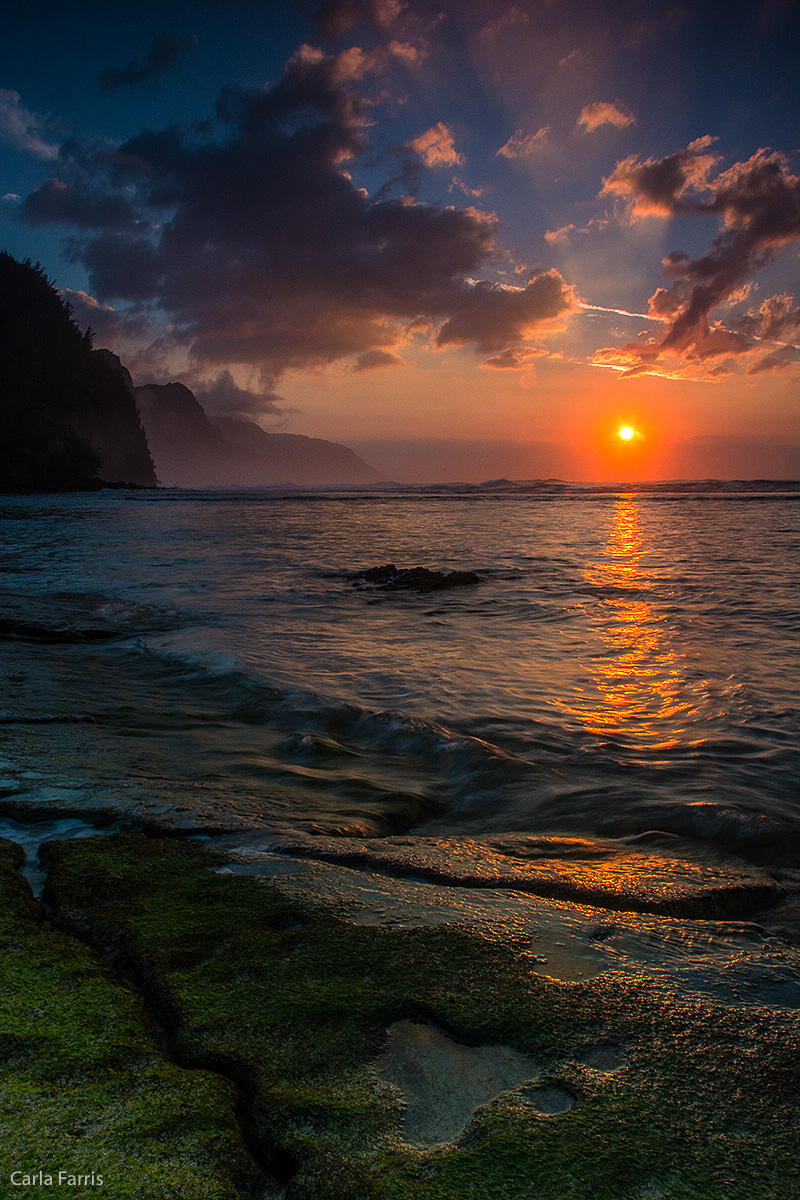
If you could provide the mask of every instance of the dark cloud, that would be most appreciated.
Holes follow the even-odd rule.
[[[269,390],[256,392],[241,388],[236,384],[229,371],[223,371],[212,384],[195,387],[195,396],[210,416],[254,416],[281,412],[281,397]]]
[[[709,197],[696,204],[696,211],[715,214],[723,220],[723,231],[714,241],[708,253],[696,259],[681,256],[665,263],[666,272],[690,287],[688,302],[675,320],[663,342],[665,348],[688,348],[707,337],[710,311],[730,296],[758,270],[772,260],[778,249],[790,242],[800,239],[800,178],[792,174],[783,155],[760,150],[746,162],[736,164],[708,185]]]
[[[554,320],[575,309],[576,301],[572,289],[567,286],[557,271],[539,273],[524,287],[516,288],[482,281],[475,284],[465,292],[452,316],[440,329],[437,340],[438,345],[473,343],[482,351],[500,350],[511,341],[523,340],[537,326]]]
[[[690,194],[704,188],[710,172],[719,161],[718,156],[706,152],[716,139],[710,136],[705,136],[690,143],[688,147],[660,160],[650,159],[642,161],[633,155],[620,162],[610,176],[604,180],[600,195],[616,195],[626,200],[632,218],[647,216],[667,216],[691,210]]]
[[[156,298],[163,283],[165,264],[164,256],[150,240],[138,236],[132,231],[104,232],[93,238],[76,252],[88,271],[93,290],[101,299],[120,299],[145,302]]]
[[[391,352],[375,349],[360,355],[352,371],[357,372],[400,365],[404,365],[404,360]]]
[[[104,95],[110,95],[122,88],[136,86],[148,80],[156,78],[169,68],[175,61],[198,44],[198,40],[193,34],[180,37],[161,35],[153,40],[145,59],[133,60],[123,68],[111,68],[101,71],[97,77],[97,82]]]
[[[151,335],[152,330],[146,315],[138,311],[116,310],[111,306],[102,304],[83,290],[62,289],[61,294],[70,306],[75,319],[82,328],[91,328],[95,336],[94,341],[96,345],[117,344],[123,340],[132,339],[140,340]]]
[[[483,349],[500,350],[572,309],[575,299],[556,271],[540,273],[521,289],[476,281],[475,276],[496,257],[497,218],[474,208],[426,204],[410,198],[371,198],[351,177],[350,168],[368,148],[368,132],[377,99],[366,86],[387,62],[385,48],[371,53],[354,47],[333,56],[303,45],[288,63],[282,78],[273,88],[254,90],[231,84],[221,94],[213,122],[142,132],[113,152],[74,146],[64,161],[65,189],[40,190],[28,198],[29,219],[65,221],[85,229],[94,207],[99,219],[75,252],[89,272],[92,289],[101,301],[149,302],[164,312],[198,368],[239,363],[264,367],[276,379],[286,368],[322,365],[346,357],[390,352],[406,328],[438,330],[438,345],[472,342]]]
[[[775,373],[782,372],[787,370],[796,364],[793,360],[773,355],[769,355],[750,365],[747,370],[747,375],[753,375],[767,373]]]
[[[21,210],[23,218],[31,224],[58,222],[89,228],[124,228],[131,225],[137,215],[131,205],[123,196],[116,194],[102,194],[90,187],[76,186],[58,178],[50,178],[26,197]]]

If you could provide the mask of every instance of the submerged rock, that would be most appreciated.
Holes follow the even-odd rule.
[[[399,569],[392,562],[351,574],[349,578],[354,584],[362,582],[374,585],[384,590],[412,590],[423,593],[463,586],[475,585],[483,581],[476,573],[471,571],[454,571],[446,573],[422,567]]]

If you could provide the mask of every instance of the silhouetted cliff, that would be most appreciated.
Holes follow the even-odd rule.
[[[134,393],[156,468],[159,480],[166,485],[196,487],[242,481],[235,479],[237,455],[219,429],[212,424],[191,390],[179,382],[160,385],[152,384],[135,388]]]
[[[92,350],[90,331],[83,335],[73,320],[69,308],[39,265],[19,261],[0,251],[0,492],[28,492],[78,490],[102,486],[102,482],[154,485],[157,479],[132,393],[108,352]]]
[[[252,421],[236,418],[221,418],[213,423],[190,389],[179,383],[136,387],[135,393],[159,478],[164,484],[188,487],[219,486],[266,486],[288,484],[304,486],[344,486],[379,482],[383,477],[348,448],[339,444],[298,435],[268,433]]]

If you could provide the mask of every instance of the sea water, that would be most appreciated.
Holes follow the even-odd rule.
[[[472,839],[605,839],[697,860],[712,853],[762,868],[792,866],[800,849],[798,706],[800,494],[735,492],[564,492],[445,489],[342,492],[121,491],[0,499],[0,648],[4,683],[0,709],[0,814],[21,829],[29,819],[84,832],[99,824],[231,838],[254,850],[322,839],[391,839],[449,846]],[[385,591],[350,578],[358,570],[385,563],[477,572],[479,584],[435,592]]]

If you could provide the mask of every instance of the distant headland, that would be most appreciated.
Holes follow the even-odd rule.
[[[289,434],[268,433],[253,421],[229,416],[214,424],[189,388],[178,382],[134,388],[131,376],[118,357],[107,349],[93,349],[91,329],[81,333],[71,310],[41,266],[0,251],[0,494],[91,491],[106,487],[205,486],[344,486],[380,483],[384,477],[347,447],[324,440]]]

